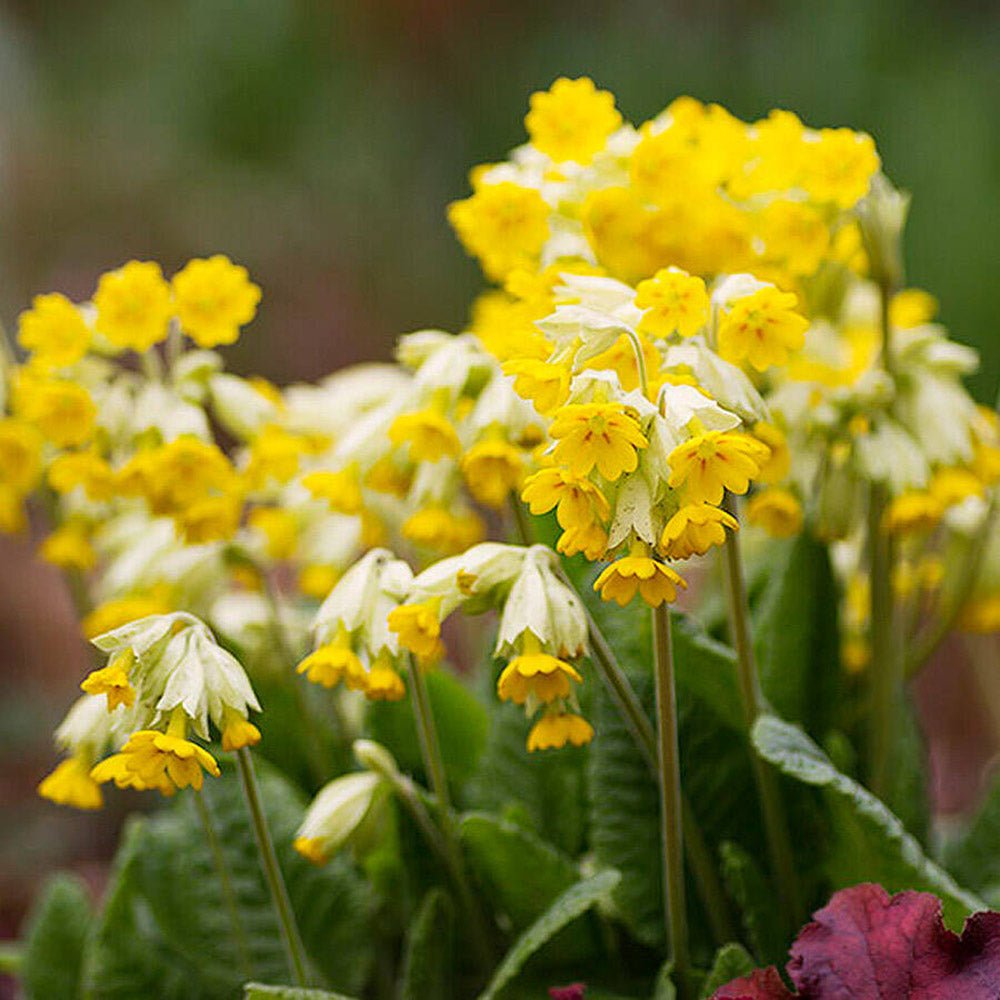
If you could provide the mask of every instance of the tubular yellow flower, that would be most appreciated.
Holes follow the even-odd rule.
[[[895,294],[890,303],[890,323],[892,327],[899,329],[909,329],[932,321],[938,310],[938,303],[935,297],[920,288],[907,288]]]
[[[373,663],[369,672],[365,692],[367,699],[375,701],[397,701],[405,697],[406,690],[402,679],[387,655],[380,655]],[[422,669],[419,665],[414,669]]]
[[[37,427],[44,437],[59,447],[72,447],[85,443],[93,434],[96,416],[96,407],[87,390],[81,385],[67,381],[52,379],[38,379],[24,376],[16,383],[14,395],[14,407],[16,414]]]
[[[298,525],[294,513],[277,507],[256,507],[248,514],[247,524],[265,538],[267,557],[277,560],[285,560],[291,558],[295,550],[298,534]]]
[[[667,338],[676,332],[685,338],[693,335],[708,322],[710,304],[704,281],[700,277],[692,276],[677,268],[668,268],[659,270],[654,277],[641,282],[636,288],[635,305],[645,311],[637,329],[655,337]]]
[[[759,472],[755,478],[759,481],[768,484],[780,482],[788,475],[791,463],[791,455],[785,434],[776,426],[761,420],[752,427],[753,436],[766,445],[770,450],[770,454],[761,464]]]
[[[219,766],[211,754],[198,745],[170,732],[165,733],[154,730],[141,730],[131,736],[120,752],[125,768],[148,787],[162,787],[165,778],[179,789],[191,786],[200,791],[203,784],[203,771],[217,778],[220,774]]]
[[[470,492],[475,499],[484,505],[499,509],[505,504],[511,492],[517,489],[523,477],[524,463],[520,450],[505,440],[495,438],[479,441],[468,450],[461,460],[461,470]]]
[[[27,494],[40,482],[42,468],[41,452],[43,445],[43,438],[37,430],[28,424],[15,419],[0,419],[0,482],[8,486],[17,494]]]
[[[972,472],[966,469],[958,468],[943,468],[935,472],[928,486],[928,491],[946,508],[957,504],[971,496],[983,497],[984,493],[984,487],[982,481]]]
[[[532,145],[556,162],[571,160],[585,165],[602,149],[609,135],[619,127],[622,119],[616,108],[613,94],[607,91],[597,90],[592,80],[586,77],[573,80],[560,76],[547,92],[534,92],[530,98],[530,110],[524,120]]]
[[[421,547],[448,555],[463,551],[485,538],[485,527],[481,519],[472,512],[454,514],[449,510],[438,507],[430,507],[417,511],[403,523],[401,530],[403,536]]]
[[[364,477],[364,485],[373,491],[390,495],[401,499],[406,497],[412,484],[412,475],[411,471],[396,464],[391,457],[385,456],[374,463]]]
[[[610,514],[610,505],[598,487],[587,478],[575,475],[566,468],[550,467],[542,469],[527,478],[521,493],[521,499],[528,504],[532,514],[541,515],[555,508],[558,523],[565,530],[589,528],[597,520],[606,520]]]
[[[222,746],[224,751],[229,752],[256,745],[261,741],[261,734],[258,728],[247,719],[229,709],[226,713],[226,719],[222,734]]]
[[[121,704],[130,707],[135,701],[136,694],[129,680],[127,669],[133,659],[130,654],[124,657],[118,656],[105,667],[91,672],[79,686],[85,693],[96,696],[107,695],[107,708],[110,713]]]
[[[131,765],[133,761],[123,753],[116,753],[99,762],[90,771],[90,776],[95,783],[102,784],[112,780],[119,789],[132,789],[136,791],[156,790],[166,797],[170,797],[176,793],[177,788],[165,771],[155,783],[149,783],[141,779]]]
[[[440,638],[441,626],[439,615],[442,598],[436,597],[424,602],[401,605],[389,612],[387,620],[389,630],[397,634],[402,646],[426,660],[439,656],[442,650]]]
[[[638,593],[650,607],[657,607],[665,602],[671,603],[676,600],[678,587],[686,589],[687,584],[676,572],[663,563],[643,554],[631,554],[617,560],[606,567],[594,582],[594,588],[605,601],[613,600],[622,607],[630,602]]]
[[[780,366],[787,364],[790,351],[798,351],[803,347],[808,321],[794,310],[798,299],[794,293],[783,292],[772,286],[767,286],[734,302],[722,315],[718,331],[718,345],[720,356],[736,365],[746,360],[759,372],[773,365]]]
[[[32,362],[48,367],[65,367],[76,363],[85,355],[91,340],[91,333],[77,307],[62,294],[54,293],[34,297],[31,309],[20,314],[18,341],[24,349],[33,353]]]
[[[225,494],[200,498],[175,515],[176,523],[185,541],[190,544],[203,544],[213,541],[227,540],[234,536],[239,527],[243,508],[243,500],[241,496],[233,494]]]
[[[565,366],[528,358],[520,358],[505,362],[502,367],[503,372],[514,379],[514,390],[519,396],[532,402],[539,413],[549,414],[563,404],[568,397],[571,373]]]
[[[883,531],[892,534],[916,534],[928,532],[934,529],[940,521],[944,511],[943,503],[929,491],[911,490],[893,499],[885,513],[882,526]]]
[[[482,184],[471,197],[452,203],[448,209],[448,218],[465,248],[480,260],[484,271],[492,278],[499,280],[516,267],[532,268],[549,234],[549,208],[538,191],[506,181]]]
[[[331,688],[342,682],[351,690],[363,690],[367,687],[368,674],[357,655],[351,650],[346,633],[342,633],[334,642],[321,646],[302,660],[297,667],[297,673],[306,675],[308,680],[327,688]]]
[[[95,607],[81,622],[81,628],[85,638],[90,639],[135,620],[152,615],[169,613],[173,608],[164,590],[155,590],[148,594],[138,594],[110,600]]]
[[[720,504],[726,490],[739,494],[745,493],[749,487],[750,480],[758,476],[761,465],[768,459],[770,448],[746,434],[724,431],[711,431],[693,437],[673,450],[667,458],[671,471],[668,482],[671,487],[685,486],[685,495],[689,503]]]
[[[88,499],[99,501],[108,501],[115,493],[115,474],[113,469],[95,450],[68,452],[56,457],[49,467],[47,475],[49,484],[57,493],[66,494],[81,486]]]
[[[261,295],[261,289],[251,282],[246,268],[234,264],[224,255],[215,255],[207,259],[192,259],[173,278],[171,284],[174,295],[178,319],[184,332],[203,349],[233,343],[239,338],[240,328],[253,320]]]
[[[603,557],[607,549],[608,541],[608,533],[601,524],[595,522],[590,524],[566,529],[557,541],[557,551],[569,557],[582,552],[588,560],[595,561]]]
[[[542,652],[521,654],[511,660],[498,678],[497,691],[499,698],[523,706],[530,696],[545,704],[568,697],[571,691],[570,680],[580,684],[582,678],[575,668],[561,659]]]
[[[659,548],[663,555],[670,559],[683,560],[695,555],[703,555],[713,546],[722,546],[726,540],[726,529],[737,532],[739,525],[735,518],[724,510],[706,503],[684,505],[667,522],[660,539]]]
[[[293,433],[273,425],[268,425],[251,442],[249,459],[245,472],[246,479],[253,488],[262,488],[270,482],[285,483],[292,479],[298,471],[302,457],[312,451],[312,445],[305,436]]]
[[[93,568],[97,560],[97,555],[90,541],[86,528],[76,522],[70,522],[59,527],[46,538],[39,547],[39,554],[41,558],[53,565],[63,569],[85,572]]]
[[[336,471],[319,470],[308,473],[302,477],[302,484],[315,498],[325,500],[333,511],[349,515],[357,514],[362,510],[363,500],[359,480],[358,468],[356,462]]]
[[[789,491],[779,487],[772,487],[753,496],[747,505],[746,516],[748,521],[763,528],[770,536],[777,538],[792,537],[800,532],[803,524],[803,512],[801,502]]]
[[[577,747],[585,745],[592,740],[594,733],[593,727],[582,717],[573,713],[558,710],[551,712],[546,712],[535,724],[530,731],[526,748],[531,752],[539,750],[560,748],[569,743]]]
[[[103,807],[103,796],[98,783],[91,776],[89,763],[80,757],[74,756],[62,761],[38,786],[38,794],[53,803],[83,810],[97,810]]]
[[[630,415],[622,404],[614,403],[569,404],[558,411],[549,430],[550,435],[557,440],[553,455],[555,461],[566,465],[573,474],[579,477],[585,476],[596,466],[601,475],[610,481],[616,480],[624,473],[634,472],[638,463],[637,450],[647,447],[648,441],[635,418]]]
[[[158,263],[130,261],[121,268],[101,276],[93,300],[97,311],[96,330],[116,347],[144,352],[166,337],[172,312],[170,290]]]
[[[321,564],[310,564],[302,567],[298,575],[298,588],[305,596],[320,600],[324,599],[331,591],[340,577],[338,570],[333,566]]]
[[[844,128],[831,129],[827,128],[819,131],[819,141],[802,144],[805,157],[802,185],[813,199],[819,202],[832,202],[842,208],[850,208],[867,193],[873,177],[880,169],[880,160],[871,136]]]
[[[416,462],[435,462],[447,456],[457,456],[461,450],[461,444],[454,427],[442,414],[430,408],[416,412],[403,414],[396,417],[389,429],[389,439],[397,448],[409,444],[411,458]]]

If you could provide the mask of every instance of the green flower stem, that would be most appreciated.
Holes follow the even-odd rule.
[[[661,844],[663,864],[663,884],[669,955],[676,985],[683,992],[691,969],[689,953],[684,874],[684,844],[682,824],[682,808],[675,683],[669,608],[662,604],[652,610],[656,702],[658,766],[661,820]]]
[[[253,979],[253,967],[245,932],[239,913],[239,908],[230,873],[209,808],[202,794],[194,793],[192,797],[203,828],[219,881],[224,903],[230,922],[238,953],[241,970],[245,980]]]
[[[236,755],[241,782],[254,830],[261,867],[265,876],[278,920],[289,969],[295,984],[300,987],[308,987],[307,961],[305,951],[287,890],[278,862],[271,836],[263,810],[251,754],[247,748],[241,748]]]
[[[460,902],[467,916],[470,935],[479,963],[484,970],[492,969],[494,957],[486,922],[468,881],[461,849],[455,829],[447,777],[428,691],[422,668],[411,654],[409,658],[410,684],[416,727],[425,769],[436,801],[440,842],[439,851],[456,888]],[[432,821],[428,829],[417,815],[417,807],[426,812],[414,788],[404,799],[418,823],[427,832],[435,827]]]
[[[755,662],[751,638],[749,606],[738,538],[735,533],[730,533],[723,548],[727,601],[731,636],[736,654],[738,680],[748,737],[754,722],[766,707]],[[770,863],[789,928],[796,928],[800,925],[803,912],[786,818],[775,773],[751,747],[751,759],[764,825]],[[735,504],[730,496],[725,505],[733,514]]]

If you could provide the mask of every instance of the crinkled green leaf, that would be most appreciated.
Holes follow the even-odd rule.
[[[701,995],[704,999],[712,996],[715,990],[737,977],[748,975],[752,972],[756,964],[751,956],[741,944],[732,942],[721,947],[716,953],[712,967],[702,986]]]
[[[729,891],[738,904],[746,939],[752,946],[759,961],[764,964],[781,961],[787,948],[781,921],[775,919],[775,893],[765,878],[758,861],[739,845],[731,842],[721,844],[722,876]]]
[[[19,974],[27,1000],[47,1000],[58,997],[69,999],[79,996],[85,941],[92,919],[92,909],[86,884],[75,875],[60,872],[45,883],[27,921]]]
[[[451,984],[454,965],[454,908],[449,896],[440,889],[432,889],[425,896],[414,918],[408,933],[399,989],[400,1000],[451,1000],[453,993]]]
[[[605,870],[585,880],[576,883],[559,896],[552,904],[515,942],[496,970],[489,984],[480,995],[479,1000],[491,1000],[509,983],[517,976],[527,961],[560,931],[613,891],[620,878],[619,873],[613,870]]]
[[[798,727],[766,714],[758,719],[753,730],[754,743],[763,757],[788,775],[821,791],[826,817],[826,842],[813,845],[832,889],[869,881],[881,884],[890,892],[906,889],[924,889],[935,893],[943,899],[946,922],[959,927],[965,917],[986,905],[975,895],[960,887],[949,874],[925,856],[918,842],[880,800],[854,781],[836,770],[817,745]]]

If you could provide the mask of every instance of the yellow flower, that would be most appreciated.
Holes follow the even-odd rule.
[[[523,398],[531,401],[540,414],[548,414],[564,403],[568,396],[571,372],[564,366],[528,358],[509,360],[503,364],[502,369],[505,374],[513,378],[515,392]]]
[[[81,486],[88,499],[99,501],[109,500],[114,494],[116,481],[113,469],[96,451],[87,450],[76,452],[67,452],[56,457],[49,467],[47,475],[49,484],[57,493],[66,494]]]
[[[417,511],[404,522],[401,528],[402,536],[424,548],[447,555],[456,554],[474,545],[485,537],[485,527],[482,521],[476,514],[469,512],[455,514],[445,508],[429,507]]]
[[[243,507],[243,498],[237,494],[223,494],[204,497],[193,502],[175,515],[175,521],[185,542],[196,545],[210,542],[231,539],[239,528]]]
[[[772,487],[753,496],[747,505],[746,516],[750,523],[760,526],[771,536],[777,538],[790,537],[800,533],[803,522],[803,512],[801,502],[789,491],[779,487]]]
[[[373,491],[390,495],[401,499],[406,497],[412,484],[412,476],[411,471],[398,465],[390,456],[384,456],[373,464],[364,477],[364,485]]]
[[[375,701],[397,701],[402,699],[406,692],[403,681],[399,674],[393,667],[387,656],[381,655],[373,663],[369,672],[365,692],[367,699]]]
[[[36,426],[47,439],[59,447],[70,447],[82,444],[93,435],[96,416],[96,406],[84,386],[68,381],[22,377],[16,383],[14,394],[14,409],[19,416]]]
[[[337,471],[318,470],[308,473],[302,477],[302,484],[315,498],[325,500],[333,511],[348,515],[358,514],[362,510],[363,500],[359,480],[357,463],[352,463]]]
[[[971,496],[983,497],[984,487],[982,481],[972,472],[966,469],[958,468],[942,468],[934,473],[928,486],[928,491],[946,508],[957,504]]]
[[[892,534],[915,534],[929,532],[936,527],[944,513],[944,508],[940,499],[928,491],[910,490],[893,499],[885,513],[882,525],[883,531]]]
[[[70,522],[54,530],[42,543],[39,549],[39,555],[47,562],[62,569],[73,570],[84,572],[90,570],[96,564],[97,556],[90,541],[86,528],[75,522]]]
[[[450,203],[447,217],[465,248],[480,260],[484,270],[490,278],[499,280],[516,267],[533,267],[549,235],[549,207],[537,190],[506,181],[499,183],[482,184],[470,198]]]
[[[505,440],[495,438],[478,441],[461,459],[461,470],[471,494],[479,502],[494,508],[502,508],[511,492],[517,489],[523,477],[524,462],[519,450]]]
[[[981,634],[993,634],[1000,631],[1000,593],[993,593],[974,598],[967,602],[963,607],[957,623],[959,629],[965,632]]]
[[[752,431],[754,437],[765,444],[770,450],[770,454],[761,464],[759,473],[755,478],[761,482],[769,484],[781,481],[788,475],[791,463],[791,454],[785,434],[776,426],[761,420],[753,426]]]
[[[608,534],[601,524],[595,523],[565,529],[557,541],[557,551],[569,557],[582,552],[588,560],[593,561],[602,558],[607,549],[608,539]]]
[[[232,710],[227,710],[222,735],[222,747],[224,751],[229,752],[256,745],[261,741],[261,734],[258,728],[247,719]]]
[[[216,761],[206,750],[181,736],[154,730],[142,730],[133,734],[122,748],[120,756],[126,769],[148,787],[161,787],[167,778],[177,789],[191,786],[200,791],[203,784],[203,770],[216,777],[220,776],[220,769]]]
[[[889,317],[891,326],[898,329],[909,329],[932,321],[938,310],[938,303],[935,297],[920,288],[910,288],[902,290],[894,295],[891,300]]]
[[[258,532],[264,537],[266,552],[269,558],[276,560],[287,560],[294,554],[298,533],[298,526],[295,516],[289,511],[274,507],[255,507],[249,514],[247,520],[249,527]]]
[[[324,865],[330,858],[324,840],[319,838],[296,837],[293,842],[294,850],[313,864],[319,866]]]
[[[91,777],[89,764],[81,758],[74,756],[62,761],[38,786],[38,794],[51,802],[83,810],[97,810],[103,807],[103,795],[97,782]]]
[[[660,539],[660,551],[669,559],[684,560],[695,554],[703,555],[713,546],[722,546],[726,540],[726,528],[737,532],[739,525],[735,518],[724,510],[706,503],[684,505],[667,522]]]
[[[298,588],[305,596],[320,600],[325,599],[340,577],[338,570],[333,566],[321,564],[309,564],[302,567],[298,576]]]
[[[127,666],[131,664],[132,658],[130,653],[123,656],[117,656],[105,667],[91,672],[79,686],[85,693],[96,696],[107,695],[107,708],[110,713],[121,704],[129,707],[134,703],[136,694],[129,681]]]
[[[790,276],[812,275],[817,271],[828,251],[830,242],[830,230],[822,214],[810,205],[784,199],[778,199],[769,204],[760,214],[758,222],[761,237],[765,247],[764,255],[768,262],[781,262],[781,266]]]
[[[155,591],[149,594],[128,596],[107,601],[94,608],[81,622],[81,629],[85,638],[89,639],[137,619],[151,615],[168,613],[174,608],[161,592]]]
[[[130,261],[121,268],[101,276],[93,300],[97,310],[96,330],[116,347],[144,352],[166,337],[172,313],[170,290],[158,263]]]
[[[645,310],[638,326],[639,330],[655,337],[666,338],[677,332],[683,337],[690,337],[707,323],[709,315],[709,299],[704,282],[700,277],[692,276],[677,268],[668,268],[658,271],[654,277],[641,282],[636,289],[635,306]]]
[[[409,445],[411,458],[416,462],[435,462],[446,456],[457,456],[462,448],[457,434],[451,423],[440,413],[433,409],[427,409],[397,416],[388,431],[390,441],[397,447],[402,447],[405,443]]]
[[[598,487],[587,478],[575,475],[566,468],[551,467],[542,469],[527,478],[521,493],[521,499],[528,504],[532,514],[541,515],[555,508],[558,524],[566,530],[590,527],[597,520],[606,520],[610,514],[610,505]]]
[[[41,453],[43,445],[43,438],[35,428],[16,419],[0,419],[0,481],[18,494],[27,494],[37,485],[41,477],[42,466]]]
[[[289,432],[278,426],[268,425],[251,442],[250,455],[245,472],[246,477],[252,488],[264,488],[272,479],[278,483],[285,483],[292,479],[298,471],[301,458],[312,450],[312,446],[305,436]]]
[[[612,403],[569,404],[559,410],[549,430],[550,435],[558,441],[553,453],[554,461],[567,465],[573,474],[579,477],[585,476],[596,466],[603,478],[614,481],[624,473],[634,472],[638,463],[637,450],[647,447],[648,441],[635,418],[628,413],[622,404]]]
[[[538,750],[560,748],[569,743],[577,747],[585,745],[592,740],[594,733],[593,727],[581,716],[568,712],[556,710],[551,712],[546,712],[530,730],[526,748],[531,752]]]
[[[400,645],[426,660],[439,657],[443,650],[440,639],[441,623],[439,617],[441,598],[434,598],[425,602],[400,605],[388,614],[387,622],[390,630],[398,635]]]
[[[672,471],[668,481],[671,487],[685,486],[685,495],[688,503],[720,504],[726,490],[740,494],[745,493],[749,487],[749,482],[759,474],[760,468],[771,452],[766,445],[745,434],[733,432],[710,431],[693,437],[673,450],[668,457],[668,463]]]
[[[153,784],[142,780],[132,766],[133,761],[123,753],[116,753],[102,760],[90,770],[90,778],[99,785],[112,780],[118,788],[139,791],[157,790],[166,797],[174,795],[177,789],[165,770]]]
[[[522,705],[531,697],[547,704],[554,700],[568,697],[571,691],[570,680],[580,683],[583,678],[569,663],[545,653],[537,652],[516,656],[505,668],[498,679],[497,690],[500,699]]]
[[[233,343],[239,338],[240,328],[253,320],[261,295],[261,289],[250,281],[246,268],[234,264],[224,255],[215,255],[210,258],[190,260],[173,278],[171,283],[176,305],[177,316],[185,333],[203,349]]]
[[[27,517],[21,494],[5,484],[0,483],[0,533],[9,534],[19,534],[27,528]]]
[[[334,642],[321,646],[302,660],[297,667],[297,673],[306,675],[308,680],[327,688],[331,688],[342,682],[351,690],[364,690],[367,683],[367,672],[357,656],[350,648],[346,634]]]
[[[812,198],[819,202],[832,202],[841,208],[849,208],[867,194],[872,178],[880,169],[880,160],[871,136],[844,128],[819,130],[819,142],[804,143],[802,147],[805,157],[802,185]]]
[[[21,314],[19,318],[18,342],[24,349],[34,353],[33,362],[52,367],[65,367],[76,363],[85,355],[91,341],[91,333],[77,307],[61,293],[35,296],[32,302],[32,309]]]
[[[605,601],[613,600],[621,606],[627,604],[639,593],[643,600],[652,607],[658,607],[665,601],[669,603],[676,600],[678,587],[686,588],[686,582],[670,567],[645,555],[631,554],[615,561],[605,568],[594,583],[594,588]]]
[[[614,96],[610,92],[596,89],[592,80],[586,77],[573,80],[560,76],[547,92],[534,92],[530,98],[530,110],[525,119],[525,124],[532,143],[538,150],[557,162],[572,160],[582,164],[588,164],[622,122],[621,116],[615,107]]]
[[[735,301],[721,316],[718,333],[719,354],[726,360],[738,364],[746,360],[759,372],[773,365],[780,366],[787,363],[790,351],[798,351],[803,347],[808,321],[794,310],[798,299],[794,293],[783,292],[771,286],[766,286],[751,294]]]

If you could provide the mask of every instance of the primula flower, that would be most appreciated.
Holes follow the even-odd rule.
[[[91,332],[77,307],[61,293],[35,296],[32,302],[32,309],[21,314],[19,318],[18,342],[24,349],[33,353],[32,364],[40,363],[46,367],[64,367],[75,364],[86,354],[91,340]]]
[[[569,558],[581,552],[589,561],[594,561],[602,557],[608,548],[608,533],[600,523],[593,523],[576,527],[568,528],[562,533],[557,541],[556,550]]]
[[[83,810],[97,810],[103,808],[103,796],[98,783],[91,775],[91,765],[85,758],[73,756],[62,761],[38,786],[38,794],[56,804],[64,805]]]
[[[178,319],[183,330],[199,347],[206,348],[233,343],[239,338],[240,328],[253,320],[261,295],[261,289],[251,282],[246,268],[234,264],[224,255],[215,255],[208,259],[192,259],[174,276],[171,283]]]
[[[136,695],[128,676],[128,668],[131,664],[132,656],[126,653],[124,663],[121,655],[115,658],[105,667],[91,672],[79,686],[85,693],[96,696],[107,695],[107,712],[113,712],[120,704],[130,708],[134,703]]]
[[[605,601],[613,600],[622,607],[630,602],[638,593],[650,607],[657,607],[666,601],[670,603],[676,600],[678,587],[686,588],[687,584],[676,572],[663,563],[643,554],[631,554],[616,560],[604,569],[595,581],[593,587]]]
[[[759,472],[755,479],[766,484],[778,483],[787,477],[791,464],[791,454],[785,434],[774,424],[759,420],[752,428],[753,436],[766,445],[770,450],[768,457],[761,463]]]
[[[42,466],[41,452],[44,443],[41,434],[32,426],[24,422],[10,418],[0,419],[0,481],[19,494],[26,494],[34,488],[41,478]]]
[[[106,460],[93,450],[86,450],[77,452],[66,452],[56,457],[48,468],[47,475],[48,483],[57,493],[66,494],[81,487],[88,499],[96,501],[108,501],[114,496],[116,482],[115,473]]]
[[[448,209],[448,218],[465,248],[479,259],[489,277],[501,279],[516,267],[532,267],[549,235],[549,207],[537,190],[526,188],[509,181],[497,183],[482,183],[471,197],[451,204]]]
[[[480,503],[499,509],[505,504],[512,491],[517,489],[523,477],[524,461],[519,450],[507,441],[495,438],[488,438],[476,443],[463,455],[460,466],[470,493]]]
[[[672,516],[665,526],[660,539],[659,550],[669,559],[683,560],[695,555],[704,555],[711,547],[725,545],[727,528],[731,531],[738,531],[739,525],[735,518],[726,511],[706,503],[684,505]]]
[[[561,748],[568,743],[578,747],[590,743],[594,734],[593,728],[587,720],[574,713],[556,710],[544,713],[532,728],[528,736],[527,749],[531,752],[539,750]]]
[[[510,661],[498,679],[497,692],[500,699],[522,705],[531,697],[546,704],[555,700],[569,697],[571,691],[570,680],[580,683],[582,678],[576,669],[561,659],[542,652],[521,654]]]
[[[393,422],[388,431],[389,438],[393,445],[399,447],[409,444],[411,458],[415,462],[436,462],[447,456],[457,456],[461,450],[461,444],[454,427],[442,414],[433,409],[429,408],[417,412],[400,414]]]
[[[673,450],[667,460],[671,470],[668,482],[672,488],[685,487],[685,497],[689,503],[706,503],[717,505],[721,503],[726,490],[739,494],[746,493],[751,480],[759,474],[760,467],[770,454],[770,448],[748,435],[732,432],[711,431],[693,437]]]
[[[93,568],[97,560],[97,555],[91,543],[87,529],[79,523],[70,522],[59,527],[45,538],[38,550],[40,557],[47,562],[62,569],[85,572]]]
[[[441,507],[427,507],[414,513],[402,524],[401,531],[403,537],[426,549],[448,555],[458,553],[482,540],[485,534],[485,527],[481,519],[470,511],[456,513]]]
[[[867,194],[873,177],[878,173],[881,163],[873,141],[869,135],[844,128],[819,130],[819,142],[803,143],[804,163],[801,184],[816,202],[831,202],[844,209],[851,207]]]
[[[809,322],[795,310],[797,299],[794,293],[783,292],[772,286],[764,286],[752,294],[733,301],[729,307],[723,310],[718,329],[718,345],[720,357],[736,365],[746,360],[758,371],[763,371],[772,366],[781,366],[787,363],[790,352],[801,350]]]
[[[245,471],[245,477],[252,488],[264,488],[269,482],[286,483],[296,475],[303,457],[312,451],[312,444],[305,436],[293,433],[275,425],[267,425],[251,442],[249,458]]]
[[[225,712],[225,720],[222,730],[222,746],[224,751],[230,752],[257,745],[262,737],[258,728],[246,718],[230,709]]]
[[[129,622],[153,615],[167,614],[173,609],[162,590],[147,594],[136,594],[106,601],[96,606],[81,622],[81,629],[85,638],[89,640],[118,628]]]
[[[243,498],[233,493],[200,498],[174,516],[185,543],[195,545],[232,538],[239,528],[243,506]]]
[[[893,499],[884,515],[882,527],[885,532],[893,534],[912,534],[925,533],[934,529],[940,521],[944,512],[943,503],[932,493],[927,491],[911,490]]]
[[[87,390],[75,382],[53,379],[41,379],[23,375],[16,383],[14,390],[14,413],[37,427],[47,440],[60,447],[71,447],[83,444],[93,436],[97,412],[95,404]]]
[[[635,305],[645,311],[639,323],[638,329],[654,337],[667,338],[675,332],[686,338],[693,335],[708,322],[710,303],[704,281],[699,277],[690,275],[679,269],[671,267],[658,271],[654,277],[641,282],[636,288]]]
[[[520,498],[528,504],[532,514],[541,515],[555,508],[558,524],[566,530],[589,528],[597,520],[606,520],[610,514],[610,505],[598,487],[588,479],[574,474],[565,468],[549,467],[538,471],[526,479]]]
[[[331,856],[358,836],[380,812],[389,790],[387,780],[377,773],[365,771],[342,775],[330,782],[319,791],[307,811],[293,841],[293,849],[316,865],[324,864]]]
[[[620,403],[592,403],[588,404],[571,404],[559,409],[549,430],[550,436],[558,440],[552,455],[555,461],[566,465],[575,476],[584,477],[596,466],[600,474],[610,481],[616,480],[624,473],[634,472],[638,464],[637,451],[648,446],[648,441],[635,418]]]
[[[367,671],[359,658],[351,649],[346,631],[343,631],[336,641],[322,645],[303,659],[297,667],[297,673],[306,675],[309,681],[331,688],[342,682],[351,690],[364,690],[367,684]]]
[[[891,299],[889,317],[891,326],[896,329],[909,329],[932,321],[938,310],[939,304],[934,296],[920,288],[908,288],[896,293]]]
[[[399,644],[424,659],[438,658],[442,651],[440,637],[441,625],[439,614],[442,602],[440,598],[432,598],[425,602],[406,604],[401,605],[390,612],[387,619],[389,630],[399,635]]]
[[[217,777],[221,774],[217,762],[206,750],[183,737],[172,721],[170,731],[165,733],[155,730],[142,730],[133,734],[122,748],[118,756],[126,770],[133,774],[148,787],[161,787],[166,777],[177,788],[193,787],[199,791],[203,784],[203,771]]]
[[[294,513],[278,507],[255,507],[248,516],[247,521],[249,527],[263,536],[268,557],[275,560],[283,560],[291,558],[295,550],[298,537],[298,523]]]
[[[166,337],[173,310],[171,301],[170,288],[164,279],[158,263],[130,261],[121,268],[101,276],[93,300],[97,310],[96,330],[116,347],[144,352]]]
[[[763,528],[771,537],[780,538],[792,537],[800,532],[803,524],[803,514],[802,505],[793,493],[780,487],[772,487],[753,496],[746,507],[746,516],[748,521]]]
[[[365,693],[369,700],[378,701],[399,701],[405,696],[405,687],[402,679],[388,655],[384,653],[379,655],[372,664],[368,674]],[[421,669],[418,665],[415,669]]]
[[[564,365],[551,363],[530,358],[519,358],[504,362],[502,369],[504,374],[512,377],[515,392],[523,398],[531,401],[540,414],[549,414],[563,404],[568,397],[571,373]]]
[[[614,96],[610,92],[596,89],[592,80],[586,77],[573,80],[560,76],[546,92],[534,92],[530,98],[530,110],[525,119],[525,125],[533,146],[556,162],[572,160],[585,165],[602,149],[607,139],[621,124],[621,116],[616,109]]]
[[[352,463],[342,469],[335,471],[318,470],[308,473],[302,477],[302,484],[315,498],[325,500],[333,511],[348,515],[360,514],[363,504],[363,498],[360,486],[357,463]]]

